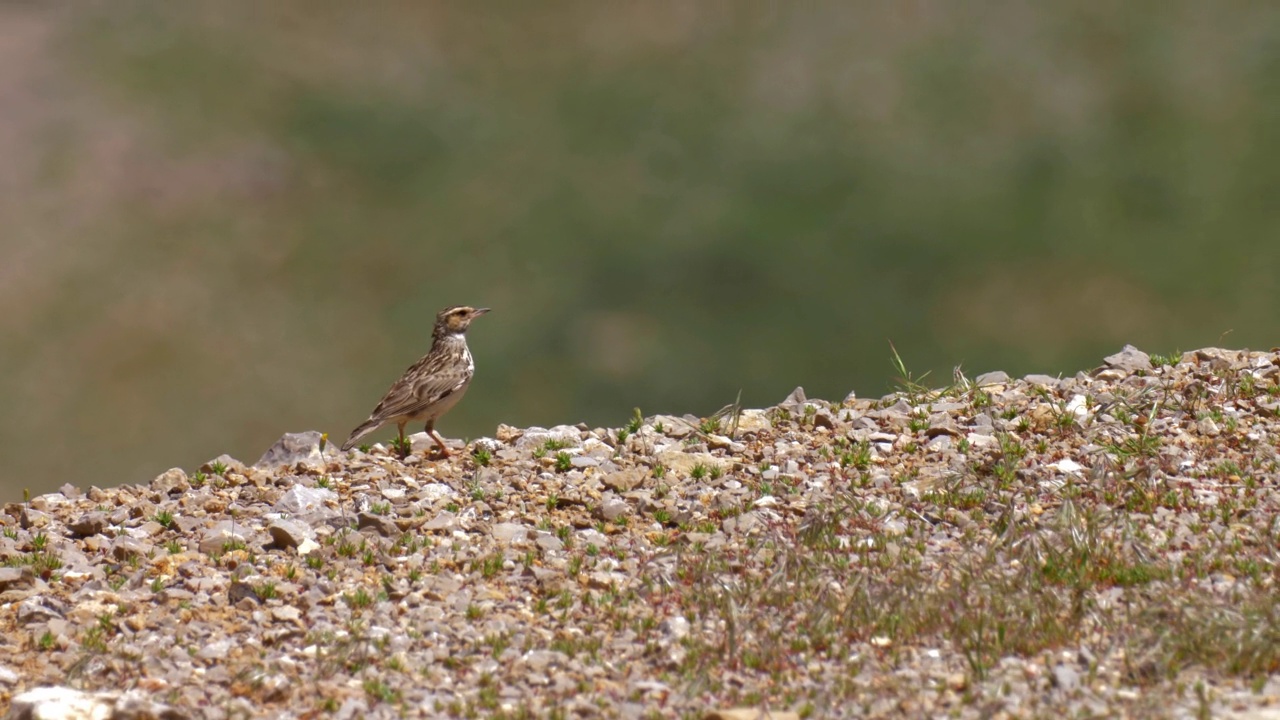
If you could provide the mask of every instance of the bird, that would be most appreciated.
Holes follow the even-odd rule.
[[[404,442],[404,428],[410,422],[425,421],[425,430],[436,443],[443,458],[450,456],[442,438],[435,432],[434,424],[462,398],[474,375],[475,365],[464,337],[472,321],[491,309],[460,305],[443,308],[437,315],[432,334],[432,344],[428,353],[411,366],[392,385],[365,421],[355,428],[342,446],[343,451],[350,450],[360,439],[391,421],[397,424],[401,446]]]

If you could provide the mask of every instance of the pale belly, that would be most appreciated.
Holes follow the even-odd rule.
[[[454,407],[461,399],[470,385],[469,381],[460,388],[442,399],[423,412],[411,419],[417,421],[438,419]]]

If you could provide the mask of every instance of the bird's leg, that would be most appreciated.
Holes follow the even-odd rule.
[[[434,431],[434,420],[426,422],[425,430],[435,441],[440,451],[442,457],[448,458],[450,454],[443,439]]]
[[[398,440],[396,446],[400,454],[402,459],[410,453],[410,446],[405,437],[404,430],[406,422],[397,422],[398,432]]]

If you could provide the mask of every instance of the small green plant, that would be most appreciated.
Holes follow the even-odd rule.
[[[97,625],[86,630],[81,637],[81,645],[85,651],[95,653],[102,653],[107,650],[106,639],[106,632],[102,625]]]
[[[489,449],[484,446],[477,445],[472,452],[472,458],[476,465],[480,467],[485,467],[489,466],[492,460],[492,455]]]
[[[696,480],[700,480],[706,477],[710,471],[709,465],[699,462],[694,465],[690,470],[690,476]]]
[[[510,645],[510,639],[506,632],[487,636],[484,642],[492,647],[491,654],[494,659],[499,659],[502,654]]]
[[[660,463],[658,463],[653,466],[652,470],[652,474],[654,478],[659,480],[663,479],[666,473],[666,467]]]
[[[558,472],[567,472],[572,466],[572,457],[566,452],[560,451],[555,458],[555,467]]]
[[[42,650],[50,650],[54,648],[56,639],[52,632],[48,630],[46,630],[37,641],[37,647]]]
[[[929,393],[930,389],[921,383],[928,376],[928,372],[917,378],[906,367],[904,362],[892,342],[890,342],[892,354],[891,363],[897,375],[895,382],[899,391],[904,393],[910,398],[917,398]]]
[[[867,470],[871,463],[871,449],[869,441],[860,441],[849,448],[840,452],[839,459],[841,466],[847,468],[851,467],[861,471]]]
[[[206,484],[208,477],[204,472],[196,471],[190,478],[190,484],[195,488],[201,488]]]
[[[359,548],[353,543],[352,543],[344,537],[335,545],[335,550],[339,556],[348,558],[353,557],[359,552]]]
[[[479,569],[483,578],[488,579],[492,578],[498,574],[502,569],[504,562],[504,556],[500,553],[494,553],[484,557],[480,562]]]
[[[316,487],[323,489],[329,489],[332,484],[332,479],[328,476],[322,476],[316,480]]]
[[[369,510],[371,514],[379,516],[387,515],[390,511],[391,507],[389,502],[379,502],[377,503],[372,503]]]
[[[1151,435],[1145,432],[1127,437],[1117,442],[1102,443],[1102,447],[1122,460],[1133,457],[1158,457],[1161,446],[1161,437],[1157,435]]]
[[[220,476],[225,476],[229,469],[227,465],[220,461],[216,461],[209,466],[212,474]]]
[[[406,457],[411,453],[412,449],[410,440],[406,437],[398,437],[390,442],[390,446],[401,458]]]
[[[551,493],[545,498],[544,503],[547,510],[555,510],[559,504],[559,498],[557,494]]]
[[[264,601],[278,597],[276,582],[271,581],[265,581],[254,588],[259,599]]]
[[[971,400],[971,404],[974,409],[981,409],[990,407],[993,401],[992,394],[980,388],[976,388],[972,391]]]
[[[363,609],[369,607],[373,604],[374,600],[364,588],[359,588],[353,593],[344,594],[343,598],[347,605],[353,609]]]
[[[174,518],[172,514],[169,510],[160,510],[154,517],[155,521],[167,529],[172,529]]]
[[[401,693],[397,690],[393,689],[383,681],[371,678],[363,681],[362,687],[366,694],[371,698],[378,701],[388,703],[399,703],[401,699]]]

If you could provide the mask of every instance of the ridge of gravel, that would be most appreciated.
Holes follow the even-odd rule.
[[[432,457],[423,433],[404,459],[382,446],[341,454],[318,432],[288,434],[251,467],[224,455],[191,472],[173,468],[145,484],[61,491],[5,505],[0,531],[0,704],[47,685],[101,692],[107,717],[701,717],[731,706],[767,710],[779,717],[1280,717],[1280,619],[1276,601],[1280,353],[1209,348],[1160,359],[1127,347],[1094,370],[1066,378],[989,373],[935,390],[904,379],[901,392],[879,399],[811,400],[799,389],[772,409],[727,408],[710,417],[638,416],[625,427],[499,428],[446,459]]]

